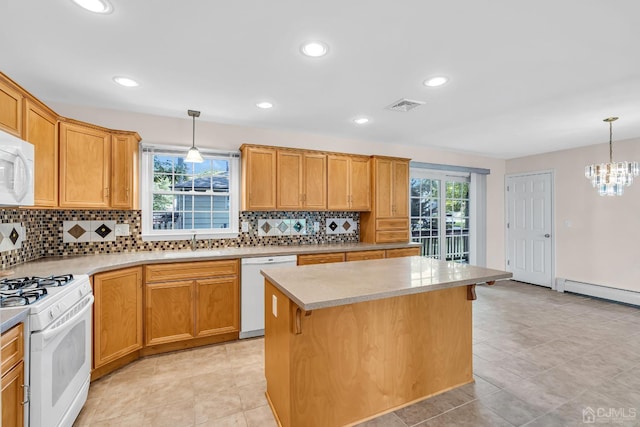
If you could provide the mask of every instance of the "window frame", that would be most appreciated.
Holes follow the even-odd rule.
[[[141,145],[140,190],[140,200],[142,223],[142,241],[163,241],[192,239],[194,235],[199,239],[217,239],[238,238],[239,231],[240,197],[241,193],[240,182],[240,156],[239,152],[222,151],[200,148],[201,155],[206,159],[225,160],[229,162],[229,227],[224,229],[191,229],[169,230],[165,229],[157,230],[153,229],[153,182],[154,170],[153,159],[154,155],[180,156],[185,157],[187,150],[183,147],[159,145],[145,145]]]

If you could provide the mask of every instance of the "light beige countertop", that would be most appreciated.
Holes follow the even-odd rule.
[[[262,274],[304,311],[350,304],[366,301],[432,291],[447,288],[510,278],[512,274],[508,272],[452,262],[446,262],[424,257],[415,256],[408,257],[292,267],[269,268],[262,270]]]
[[[70,273],[76,275],[85,274],[90,275],[100,272],[147,264],[159,263],[215,260],[258,257],[322,253],[393,249],[398,248],[419,247],[418,243],[373,244],[369,243],[353,243],[347,244],[265,246],[234,248],[207,249],[166,251],[128,252],[112,254],[100,254],[92,255],[45,258],[9,267],[14,273],[7,277],[34,276],[44,276]]]
[[[28,307],[3,307],[0,311],[0,332],[3,333],[7,331],[17,324],[25,321],[28,315],[29,311]]]

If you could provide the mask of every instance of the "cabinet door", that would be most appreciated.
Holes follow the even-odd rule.
[[[350,160],[349,156],[327,155],[327,206],[328,210],[350,210]]]
[[[196,337],[200,337],[232,332],[237,332],[239,329],[239,289],[237,276],[231,276],[231,277],[208,279],[196,281]]]
[[[392,204],[394,217],[409,217],[408,207],[409,187],[409,163],[406,161],[393,161],[393,167],[392,186],[393,202]]]
[[[243,171],[244,185],[243,210],[275,210],[276,206],[276,170],[277,158],[275,149],[250,147],[246,147],[243,151]]]
[[[324,154],[320,154],[304,153],[303,175],[304,188],[303,191],[303,199],[304,207],[310,210],[327,210],[327,156]]]
[[[16,136],[21,137],[22,125],[22,104],[23,98],[22,94],[7,83],[1,79],[2,75],[0,74],[0,129]]]
[[[392,217],[392,207],[393,203],[392,198],[393,189],[392,176],[392,159],[375,159],[375,190],[376,194],[375,207],[375,215],[378,217]]]
[[[24,397],[24,364],[21,360],[15,367],[2,377],[1,381],[2,393],[2,421],[0,425],[9,427],[22,427],[24,424],[24,411],[22,402]]]
[[[351,199],[350,209],[358,211],[367,211],[371,210],[371,189],[370,160],[367,158],[357,158],[355,157],[350,159],[351,161],[350,175]]]
[[[99,208],[109,208],[111,137],[109,133],[83,125],[67,123],[60,123],[60,207]]]
[[[23,138],[34,145],[34,180],[35,184],[34,197],[35,206],[46,207],[57,207],[58,203],[58,145],[57,116],[27,98],[24,104],[24,127]]]
[[[193,281],[178,281],[180,282],[146,284],[146,305],[145,342],[147,346],[151,345],[168,343],[193,338],[194,326]]]
[[[93,289],[95,298],[94,307],[94,367],[95,369],[141,348],[143,344],[142,315],[142,266],[104,273],[96,274],[93,278]]]
[[[138,143],[137,138],[131,135],[127,135],[113,134],[111,143],[112,149],[111,158],[112,162],[111,183],[111,207],[122,209],[135,209],[137,204],[137,185]]]
[[[284,150],[278,150],[277,155],[277,208],[283,210],[301,209],[303,205],[302,197],[303,193],[303,154],[299,152]]]

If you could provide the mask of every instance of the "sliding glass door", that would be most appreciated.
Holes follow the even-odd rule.
[[[411,211],[411,230],[412,240],[422,244],[422,254],[429,257],[446,260],[452,260],[457,262],[468,263],[470,254],[469,235],[470,220],[469,215],[469,176],[451,176],[412,170],[410,183]]]

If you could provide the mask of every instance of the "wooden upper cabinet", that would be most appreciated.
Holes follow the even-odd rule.
[[[111,207],[121,209],[138,209],[138,173],[139,137],[135,134],[127,133],[125,134],[113,133],[111,143],[111,162],[112,166],[111,177]]]
[[[409,240],[409,213],[408,209],[409,193],[409,159],[382,157],[373,156],[372,162],[373,178],[372,177],[374,202],[372,211],[363,213],[361,217],[361,241],[373,243],[403,242]]]
[[[277,165],[277,209],[286,210],[306,209],[313,210],[326,210],[326,179],[327,175],[326,160],[326,154],[291,150],[278,150]]]
[[[327,155],[320,153],[305,153],[303,160],[303,200],[305,208],[311,210],[326,210],[327,206]]]
[[[371,209],[371,188],[370,184],[371,180],[370,163],[370,159],[366,157],[351,157],[350,183],[351,189],[351,205],[349,209],[359,211],[367,211]]]
[[[58,203],[58,145],[57,114],[26,97],[24,104],[24,119],[23,138],[34,145],[34,180],[35,184],[34,195],[34,205],[41,207],[56,207]]]
[[[301,209],[303,206],[303,168],[304,154],[298,151],[284,150],[277,150],[277,187],[276,191],[277,197],[276,209],[289,210]]]
[[[327,200],[328,198],[327,207],[330,210],[350,210],[350,194],[351,190],[350,183],[350,160],[348,156],[338,155],[327,155],[327,168],[328,172],[327,177],[328,181]]]
[[[242,183],[243,187],[242,206],[242,210],[251,210],[255,211],[264,210],[276,210],[276,177],[277,149],[266,147],[241,146],[242,158]]]
[[[91,126],[78,123],[60,122],[60,207],[79,208],[108,208],[110,204],[111,160],[111,137],[110,133]]]
[[[14,87],[2,73],[0,73],[0,129],[5,131],[18,137],[22,137],[22,131],[23,95],[18,89]]]
[[[374,158],[375,166],[375,206],[376,216],[380,218],[403,217],[408,217],[408,200],[409,166],[408,161],[385,158]]]
[[[95,298],[94,309],[94,332],[93,336],[94,346],[94,368],[97,368],[142,348],[143,344],[143,314],[142,267],[131,268],[96,274],[93,278],[93,290]]]
[[[328,199],[327,208],[330,210],[344,210],[367,211],[371,209],[370,174],[370,163],[367,157],[343,155],[327,155],[328,173]]]

